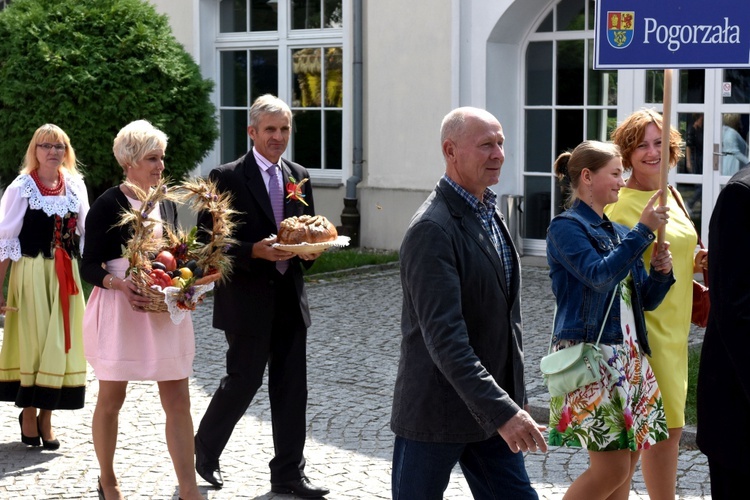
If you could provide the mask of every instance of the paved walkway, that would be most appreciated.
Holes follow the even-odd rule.
[[[388,269],[341,278],[320,279],[308,285],[313,321],[308,340],[309,362],[308,440],[306,448],[307,472],[313,482],[331,488],[329,499],[390,499],[390,467],[393,436],[388,426],[393,386],[398,358],[401,293],[397,269]],[[85,409],[55,413],[54,425],[62,445],[55,453],[28,448],[19,443],[18,410],[11,403],[0,406],[0,498],[96,498],[97,464],[90,437],[90,424],[99,386],[90,372]],[[176,481],[163,438],[164,422],[155,383],[131,383],[120,419],[120,435],[116,457],[117,471],[127,498],[177,499]],[[268,398],[264,386],[237,427],[221,461],[226,487],[217,491],[199,482],[208,499],[252,498],[257,499],[279,499],[287,497],[270,493],[268,465],[273,449]],[[525,259],[523,290],[528,385],[535,414],[543,414],[548,399],[538,374],[538,360],[546,351],[552,302],[546,270]],[[224,370],[224,335],[210,326],[210,306],[207,302],[194,316],[197,348],[194,377],[190,379],[194,419],[197,425]],[[557,448],[546,454],[526,454],[528,472],[542,499],[560,499],[569,483],[587,467],[587,455],[580,450]],[[678,493],[680,499],[710,499],[707,460],[699,451],[683,449],[679,463]],[[458,469],[445,494],[445,499],[470,499],[470,492]],[[648,499],[640,472],[636,474],[630,499]]]

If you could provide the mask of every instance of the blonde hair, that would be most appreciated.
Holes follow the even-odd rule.
[[[740,114],[736,113],[724,113],[722,119],[722,124],[731,127],[739,132],[741,128],[741,119]]]
[[[36,152],[38,145],[46,143],[63,143],[66,147],[62,162],[61,167],[67,170],[69,174],[73,176],[82,177],[82,174],[78,168],[76,155],[68,136],[61,128],[53,124],[48,123],[41,126],[35,131],[29,144],[27,149],[22,167],[19,174],[29,174],[40,167]]]
[[[128,124],[120,130],[114,140],[113,147],[113,153],[119,165],[125,170],[130,165],[134,165],[152,151],[158,149],[166,150],[168,139],[167,135],[149,122],[145,120],[137,120]]]
[[[616,158],[622,158],[620,150],[616,144],[590,140],[581,143],[571,152],[565,152],[559,155],[554,163],[554,172],[558,179],[569,184],[569,191],[565,206],[570,206],[577,197],[576,192],[583,169],[588,169],[593,173],[604,167],[612,160]]]
[[[640,142],[644,139],[646,127],[653,123],[661,132],[663,125],[663,118],[659,113],[652,109],[643,109],[633,113],[620,124],[611,134],[611,140],[620,147],[624,167],[626,171],[632,169],[630,158]],[[672,127],[670,127],[669,140],[669,163],[670,167],[674,167],[682,156],[681,144],[682,140],[680,133]]]

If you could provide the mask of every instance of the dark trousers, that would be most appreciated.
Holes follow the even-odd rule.
[[[278,280],[275,285],[275,305],[269,327],[261,326],[270,322],[249,318],[246,322],[237,324],[225,332],[228,344],[227,359],[227,375],[223,377],[202,419],[196,435],[196,445],[208,460],[217,460],[228,442],[235,426],[247,409],[261,384],[266,365],[268,364],[268,388],[271,410],[275,457],[270,461],[271,482],[282,482],[298,479],[303,475],[304,463],[303,453],[306,431],[307,382],[306,377],[306,329],[298,306],[293,280],[285,277]]]
[[[728,468],[716,461],[709,458],[709,469],[711,488],[711,495],[714,500],[728,500],[735,499],[741,496],[739,492],[746,490],[748,471],[743,469],[734,469]]]
[[[392,472],[392,499],[397,500],[442,500],[444,492],[448,485],[452,468],[459,463],[475,500],[498,500],[502,499],[527,500],[535,500],[539,497],[532,487],[525,468],[523,453],[513,453],[503,439],[498,434],[484,441],[473,443],[440,443],[415,441],[399,436],[395,437]]]

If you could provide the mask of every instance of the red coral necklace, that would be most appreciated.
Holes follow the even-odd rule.
[[[40,192],[44,196],[57,196],[61,194],[65,186],[63,177],[61,172],[58,169],[58,181],[57,186],[53,188],[49,188],[44,185],[38,174],[38,169],[32,171],[30,175],[35,182]]]

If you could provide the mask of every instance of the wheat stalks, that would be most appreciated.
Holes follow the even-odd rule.
[[[197,262],[197,266],[209,273],[215,270],[221,273],[221,281],[231,273],[231,258],[227,253],[230,246],[237,242],[231,237],[235,224],[232,219],[237,212],[231,208],[231,194],[219,192],[215,184],[209,180],[199,178],[182,183],[177,189],[177,199],[188,206],[195,212],[208,212],[212,217],[212,228],[195,228],[188,234],[182,233],[179,240],[187,246],[187,250]],[[209,241],[205,243],[197,241],[196,237],[199,230],[209,235]]]
[[[144,270],[147,274],[151,269],[151,261],[150,254],[155,254],[168,245],[173,236],[167,224],[162,224],[163,234],[161,238],[155,238],[154,233],[155,226],[163,221],[150,217],[153,211],[161,201],[174,200],[174,197],[164,180],[160,180],[158,184],[147,192],[127,180],[124,185],[130,188],[142,205],[139,209],[132,208],[122,215],[119,225],[131,225],[133,233],[125,249],[124,255],[130,263],[131,271],[135,269]]]
[[[237,212],[231,209],[231,197],[227,194],[219,193],[214,183],[201,179],[184,182],[176,187],[168,188],[163,180],[147,192],[129,182],[125,183],[142,203],[141,209],[132,208],[122,215],[119,225],[132,225],[132,235],[123,253],[130,263],[129,272],[135,281],[142,284],[147,288],[153,283],[148,274],[152,269],[151,260],[162,250],[169,250],[178,260],[195,260],[197,267],[203,271],[204,275],[224,280],[228,277],[231,271],[231,258],[226,252],[235,241],[230,236],[234,228],[232,217]],[[154,234],[155,224],[161,221],[150,216],[158,203],[164,201],[172,201],[188,205],[194,212],[207,211],[212,215],[213,229],[201,228],[210,237],[206,243],[197,240],[199,228],[193,227],[189,232],[163,224],[163,236],[157,239]],[[187,299],[192,292],[192,286],[197,278],[193,277],[186,281],[181,291]],[[159,294],[155,294],[154,310],[163,309],[163,299]]]

